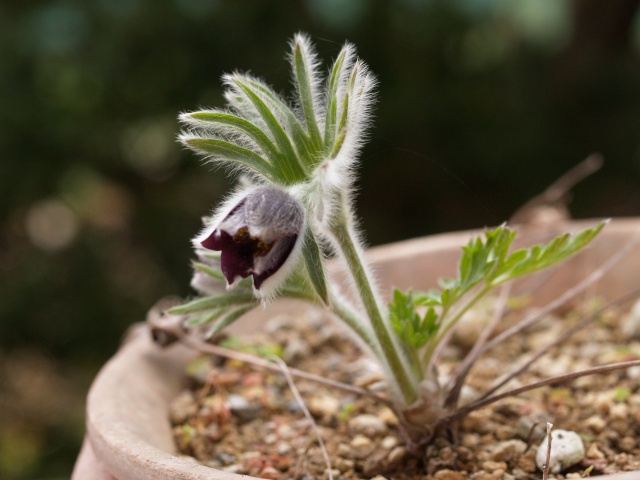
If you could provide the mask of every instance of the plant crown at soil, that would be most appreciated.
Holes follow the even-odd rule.
[[[604,226],[604,222],[574,235],[564,234],[543,245],[509,251],[516,232],[505,225],[486,230],[483,238],[475,238],[463,247],[456,279],[442,279],[441,288],[423,292],[394,290],[391,303],[386,305],[366,259],[353,208],[354,169],[370,123],[376,82],[365,63],[356,57],[354,45],[345,44],[325,78],[314,48],[306,35],[294,35],[289,58],[295,88],[292,105],[260,79],[239,72],[223,76],[228,107],[180,114],[184,128],[179,138],[184,145],[242,177],[234,193],[206,219],[203,231],[193,241],[197,257],[192,285],[201,296],[169,311],[184,316],[187,325],[204,329],[206,335],[214,335],[257,306],[277,296],[303,299],[328,309],[355,333],[384,368],[389,395],[400,411],[430,406],[428,383],[437,384],[432,363],[435,352],[466,311],[499,285],[554,265],[585,247]],[[326,262],[332,253],[351,278],[357,303],[347,299],[333,282],[327,281]],[[296,221],[294,226],[270,225],[269,218],[287,218],[287,212],[272,217],[269,209],[278,205],[293,205]],[[273,253],[283,238],[279,232],[286,232],[287,248]],[[224,244],[218,252],[203,245]],[[260,262],[273,257],[268,270]],[[245,206],[258,205],[253,211]],[[300,221],[297,209],[304,215]]]

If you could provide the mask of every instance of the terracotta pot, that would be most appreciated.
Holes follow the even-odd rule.
[[[169,403],[180,392],[186,360],[193,353],[178,345],[161,351],[152,342],[145,326],[135,328],[120,350],[103,368],[92,385],[87,402],[87,437],[73,474],[73,480],[197,480],[238,480],[252,478],[204,467],[185,457],[176,456],[168,418]],[[425,289],[435,286],[438,278],[454,276],[460,248],[475,231],[434,236],[397,243],[372,249],[370,253],[382,284],[406,288]],[[545,281],[536,298],[540,304],[556,297],[568,286],[573,285],[616,252],[640,229],[640,220],[616,220],[611,222],[589,248],[579,256],[566,263]],[[638,286],[638,268],[640,264],[640,247],[635,250],[590,291],[588,295],[616,296]],[[597,477],[610,480],[625,480],[640,479],[640,471]],[[583,228],[596,222],[574,222],[558,227],[558,231]],[[261,311],[235,328],[240,331],[248,331],[247,326],[259,322]],[[299,304],[284,302],[272,307],[278,309],[300,308]]]

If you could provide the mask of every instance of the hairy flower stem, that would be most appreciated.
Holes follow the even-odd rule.
[[[390,375],[395,382],[402,396],[405,405],[409,405],[415,402],[418,397],[416,389],[416,383],[412,382],[407,368],[399,354],[399,350],[393,340],[385,322],[378,302],[365,268],[359,251],[353,241],[345,210],[341,210],[330,225],[330,229],[347,264],[367,314],[371,322],[375,336],[379,344],[379,349],[375,349],[375,353],[382,356],[381,360],[386,363]]]
[[[346,323],[365,343],[378,357],[381,354],[378,343],[372,333],[353,310],[349,306],[333,293],[330,293],[330,305],[333,313]]]

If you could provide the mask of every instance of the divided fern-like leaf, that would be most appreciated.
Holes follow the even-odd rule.
[[[396,289],[394,292],[393,302],[389,305],[389,311],[391,323],[394,330],[403,343],[412,350],[416,351],[423,347],[428,341],[438,331],[438,315],[433,307],[429,307],[422,316],[416,311],[420,304],[420,298],[413,296],[412,292],[404,293]]]
[[[566,233],[555,238],[545,245],[537,245],[515,251],[504,260],[487,280],[493,285],[498,285],[507,281],[530,274],[549,267],[567,258],[582,249],[591,242],[607,223],[602,222],[594,227],[586,229],[576,234]]]

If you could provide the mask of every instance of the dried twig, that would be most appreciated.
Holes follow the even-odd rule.
[[[603,306],[579,321],[554,340],[539,351],[531,358],[526,362],[507,375],[483,394],[479,399],[483,399],[488,397],[499,389],[522,373],[529,369],[531,365],[552,349],[562,344],[575,333],[585,327],[601,315],[605,311],[614,306],[619,306],[640,296],[640,288],[634,290]]]
[[[253,355],[233,350],[200,340],[186,331],[183,325],[183,317],[176,315],[167,315],[162,307],[167,308],[166,302],[161,301],[156,307],[152,308],[147,317],[147,322],[155,342],[162,347],[179,342],[192,349],[205,353],[239,361],[275,372],[282,372],[281,368],[270,361]],[[333,380],[297,369],[289,367],[288,372],[294,377],[301,378],[354,394],[370,398],[391,408],[395,408],[391,401],[368,390]],[[167,338],[172,340],[166,343]]]
[[[290,369],[286,364],[286,363],[276,356],[272,356],[273,361],[278,364],[296,400],[304,414],[311,424],[316,436],[326,464],[329,480],[333,480],[332,465],[323,439],[317,424],[307,407],[294,382]]]
[[[602,365],[545,379],[490,397],[479,400],[460,408],[444,419],[443,423],[451,422],[456,419],[461,418],[473,411],[505,398],[518,395],[525,392],[546,386],[554,385],[568,382],[584,376],[611,372],[611,371],[627,369],[636,366],[640,366],[640,360],[633,360],[631,361],[619,362],[610,364]]]
[[[552,442],[552,432],[553,424],[548,422],[547,423],[547,447],[546,458],[543,470],[543,475],[542,480],[548,480],[548,478],[550,467],[551,448]]]
[[[465,357],[458,368],[452,379],[453,386],[449,388],[447,396],[445,400],[445,407],[451,407],[455,408],[458,402],[460,393],[467,377],[469,373],[482,353],[482,349],[500,321],[503,317],[508,298],[511,290],[511,283],[502,287],[499,295],[496,301],[496,305],[493,317],[490,323],[486,325],[470,351]]]
[[[542,207],[553,207],[559,210],[565,209],[566,197],[569,191],[577,184],[587,177],[599,170],[603,163],[603,157],[599,154],[595,153],[590,155],[584,160],[564,174],[549,186],[545,191],[529,200],[512,215],[509,223],[527,223],[535,216],[535,212]]]

